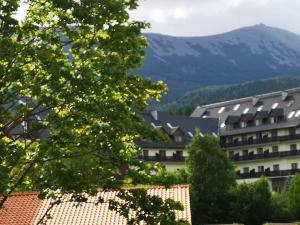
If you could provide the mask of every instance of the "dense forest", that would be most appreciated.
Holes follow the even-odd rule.
[[[257,95],[270,92],[286,90],[287,89],[298,87],[300,86],[300,76],[282,76],[276,78],[247,82],[242,84],[228,85],[212,86],[208,86],[201,88],[188,92],[184,95],[175,101],[171,103],[161,106],[160,109],[176,115],[190,115],[197,105],[199,106],[217,102]]]

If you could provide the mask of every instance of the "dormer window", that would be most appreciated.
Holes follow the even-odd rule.
[[[273,124],[277,121],[277,120],[275,116],[271,116],[270,119],[270,123]]]
[[[222,123],[220,127],[222,128],[223,126],[225,127],[226,125],[226,129],[229,130],[236,128],[239,128],[240,127],[239,120],[240,122],[240,117],[238,116],[228,116],[224,123]]]
[[[271,124],[273,124],[277,122],[283,121],[284,119],[284,110],[282,108],[278,108],[276,109],[272,109],[269,115],[269,120]]]
[[[253,124],[253,114],[243,114],[240,119],[240,124],[241,128],[246,128],[244,127],[252,126]]]
[[[262,125],[262,119],[258,118],[256,119],[255,120],[255,125],[258,126]]]
[[[245,121],[241,121],[240,126],[241,124],[241,128],[243,128],[247,127],[247,123]]]
[[[174,141],[177,142],[182,142],[183,139],[181,135],[175,135],[174,137]]]

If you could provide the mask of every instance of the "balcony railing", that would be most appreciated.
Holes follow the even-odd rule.
[[[287,151],[277,152],[272,152],[260,154],[251,154],[240,156],[236,155],[230,158],[234,161],[239,161],[256,160],[260,159],[275,158],[282,157],[295,156],[299,155],[300,157],[300,150],[291,150]]]
[[[276,177],[289,176],[294,175],[298,172],[299,174],[300,170],[300,169],[292,169],[290,170],[286,170],[270,171],[266,170],[263,172],[257,172],[241,173],[237,173],[237,178],[240,179],[245,179],[258,178],[262,176],[269,177]]]
[[[183,162],[185,161],[185,157],[183,156],[141,156],[138,158],[145,160],[145,161],[160,162]]]
[[[296,134],[294,135],[288,135],[282,136],[270,137],[258,139],[254,139],[241,141],[237,141],[228,143],[223,143],[223,147],[234,147],[250,145],[262,144],[266,143],[275,142],[287,141],[291,140],[295,140],[300,139],[300,134]]]

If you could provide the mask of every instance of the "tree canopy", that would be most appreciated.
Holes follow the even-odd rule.
[[[292,183],[288,192],[288,203],[289,209],[291,213],[295,220],[300,220],[300,174],[297,174],[293,177],[292,182]]]
[[[167,89],[161,81],[155,83],[129,72],[142,65],[146,40],[141,34],[141,30],[147,28],[147,23],[129,20],[129,11],[137,8],[137,0],[27,0],[28,8],[24,21],[16,21],[15,15],[21,2],[20,0],[0,0],[0,138],[0,208],[12,192],[19,190],[39,190],[42,197],[54,197],[67,192],[79,195],[83,192],[94,194],[98,188],[117,189],[124,185],[118,177],[125,176],[134,184],[143,182],[151,177],[149,174],[153,167],[137,160],[140,150],[134,143],[135,138],[156,137],[156,132],[141,124],[142,119],[133,111],[147,109],[149,99],[159,100],[160,94]]]
[[[234,168],[226,154],[221,148],[219,144],[219,139],[213,136],[201,136],[198,129],[195,134],[190,143],[186,148],[189,154],[187,164],[189,175],[189,180],[191,192],[192,216],[193,223],[197,224],[220,223],[226,222],[226,218],[228,217],[227,208],[229,192],[235,185],[235,173]]]

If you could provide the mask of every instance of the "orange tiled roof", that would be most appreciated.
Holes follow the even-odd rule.
[[[115,212],[108,209],[108,203],[98,204],[99,205],[92,204],[97,201],[100,195],[106,202],[110,199],[116,199],[116,192],[112,191],[107,192],[99,192],[97,196],[88,196],[88,203],[84,203],[78,206],[77,206],[72,202],[67,201],[53,207],[50,211],[51,219],[47,220],[47,224],[52,225],[126,225],[126,219]],[[32,194],[20,194],[14,195],[8,199],[5,206],[7,207],[5,211],[0,213],[0,225],[14,225],[37,224],[37,223],[45,213],[51,203],[51,200],[37,200],[37,193]],[[185,207],[184,211],[180,211],[176,212],[177,218],[185,219],[191,222],[190,202],[189,195],[189,189],[188,185],[177,185],[168,189],[159,186],[145,187],[148,194],[160,196],[163,200],[169,198],[182,203]],[[66,195],[62,198],[66,200],[70,199],[71,195]]]
[[[33,217],[34,219],[40,207],[42,202],[38,198],[38,193],[21,193],[19,194],[15,194],[8,198],[8,199],[5,203],[5,208],[0,209],[0,225],[25,225],[32,224]]]

